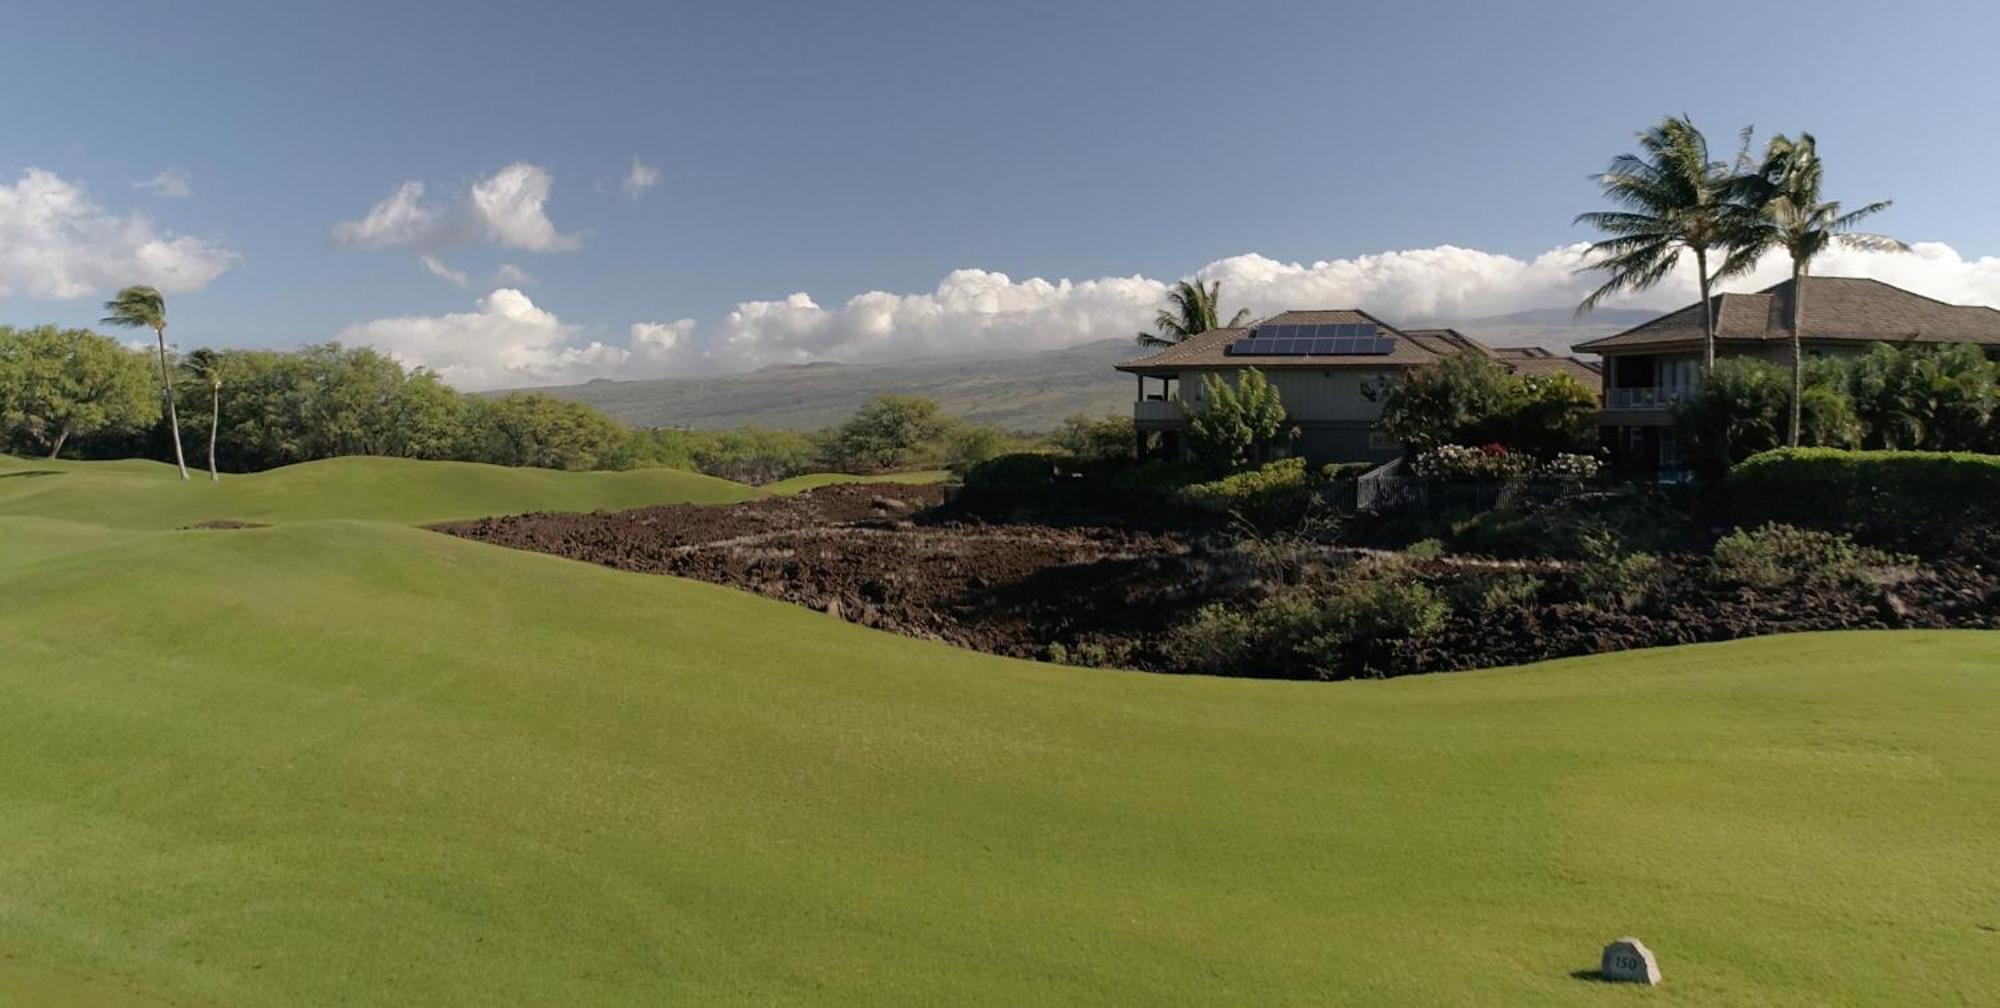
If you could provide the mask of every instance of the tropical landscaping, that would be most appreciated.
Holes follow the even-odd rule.
[[[48,1005],[299,1004],[1603,1004],[1597,948],[1634,932],[1673,957],[1665,1003],[1974,1005],[2000,1001],[2000,730],[2000,365],[1976,343],[1881,343],[1814,357],[1800,334],[1814,258],[1832,246],[1902,247],[1856,227],[1889,205],[1830,202],[1810,133],[1717,159],[1689,121],[1670,118],[1606,170],[1585,309],[1659,284],[1690,260],[1702,294],[1699,389],[1664,410],[1687,467],[1636,479],[1605,450],[1603,387],[1461,341],[1386,380],[1357,382],[1391,457],[1310,463],[1279,384],[1253,365],[1185,389],[1183,443],[1149,455],[1132,416],[1072,416],[1053,430],[1011,430],[952,417],[933,399],[886,390],[822,430],[629,428],[589,406],[538,393],[470,394],[366,346],[176,350],[159,290],[129,286],[105,304],[104,323],[151,337],[138,348],[86,328],[0,328],[0,935],[0,1002]],[[1787,355],[1736,354],[1709,295],[1771,253],[1790,262]],[[1248,322],[1215,278],[1176,284],[1140,347],[1164,353]]]

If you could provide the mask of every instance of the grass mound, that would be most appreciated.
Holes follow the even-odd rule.
[[[106,987],[139,999],[237,1005],[1278,1003],[1599,1005],[1614,991],[1573,978],[1612,936],[1638,934],[1662,956],[1667,1004],[1993,1003],[1999,999],[2000,636],[1970,632],[1793,636],[1565,661],[1519,670],[1333,686],[1150,676],[1014,662],[879,633],[709,585],[611,571],[380,523],[299,521],[305,501],[268,504],[284,524],[230,531],[119,531],[42,518],[0,518],[0,950],[0,1002],[89,1003]],[[410,499],[397,518],[420,521],[465,504]]]
[[[819,473],[806,474],[763,485],[760,489],[773,494],[790,495],[829,485],[860,483],[934,484],[948,481],[955,475],[947,470],[924,470],[917,471],[875,474]]]
[[[39,515],[125,528],[176,528],[214,521],[269,523],[322,519],[362,519],[412,524],[540,510],[624,509],[663,503],[731,503],[753,498],[756,492],[740,484],[678,470],[659,469],[578,473],[466,463],[385,458],[349,457],[305,463],[253,474],[229,475],[212,484],[203,473],[184,483],[171,466],[149,461],[84,462],[29,460],[0,456],[0,515]]]

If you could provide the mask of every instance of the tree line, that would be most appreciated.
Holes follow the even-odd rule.
[[[376,455],[577,470],[671,466],[756,484],[812,471],[869,471],[907,467],[965,465],[1037,443],[1035,438],[952,418],[933,400],[910,396],[878,396],[837,428],[811,433],[748,427],[730,431],[634,430],[592,407],[539,393],[461,394],[428,369],[407,367],[374,349],[325,343],[288,351],[201,348],[177,357],[166,345],[161,324],[152,346],[137,350],[90,329],[0,326],[0,451],[25,456],[92,458],[145,457],[184,463],[187,444],[212,473],[247,472],[344,455]]]

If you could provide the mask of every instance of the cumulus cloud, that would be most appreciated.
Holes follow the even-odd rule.
[[[560,233],[546,212],[553,177],[546,168],[526,163],[514,163],[475,183],[462,196],[430,200],[424,182],[413,180],[404,182],[359,219],[339,222],[331,229],[330,240],[336,247],[371,250],[404,249],[414,253],[429,271],[461,286],[469,282],[464,274],[447,266],[437,254],[445,249],[485,243],[505,248],[544,253],[574,251],[582,247],[580,236]]]
[[[47,171],[30,168],[12,186],[0,180],[0,297],[70,299],[98,295],[129,284],[146,283],[172,294],[198,290],[238,262],[237,254],[210,240],[158,231],[143,214],[117,215],[100,206],[82,187]]]
[[[630,378],[734,372],[772,364],[833,360],[856,362],[951,356],[997,356],[1059,348],[1100,339],[1130,339],[1164,303],[1168,282],[1138,276],[1072,280],[1012,279],[1001,273],[966,268],[946,275],[933,291],[905,294],[871,291],[825,307],[803,291],[778,300],[744,302],[712,325],[688,320],[631,323],[622,347],[587,337],[582,327],[562,324],[514,290],[496,290],[475,313],[432,319],[394,319],[352,328],[340,338],[383,345],[410,363],[427,364],[472,387],[572,382],[601,377]],[[1584,261],[1584,246],[1577,243],[1525,259],[1449,245],[1301,264],[1248,253],[1215,261],[1196,272],[1203,280],[1221,280],[1226,308],[1248,307],[1256,317],[1291,308],[1360,307],[1392,323],[1454,321],[1576,304],[1600,279],[1575,272]],[[1869,276],[1953,303],[2000,305],[2000,257],[1966,258],[1945,244],[1921,243],[1903,255],[1839,249],[1821,256],[1814,268],[1821,275]],[[1663,310],[1691,302],[1697,286],[1690,265],[1651,292],[1614,298],[1606,306]],[[1724,289],[1754,290],[1785,279],[1788,264],[1776,254]]]
[[[151,179],[133,183],[134,188],[149,191],[159,196],[169,198],[187,198],[193,195],[190,175],[184,169],[169,167]]]
[[[634,156],[629,170],[620,187],[628,197],[635,201],[647,190],[656,185],[661,177],[657,167],[646,165]]]
[[[408,365],[429,367],[458,388],[473,390],[548,383],[615,372],[631,357],[630,351],[598,342],[581,342],[579,327],[564,323],[515,288],[498,288],[479,301],[474,311],[427,317],[423,316],[379,319],[346,327],[334,337],[342,343],[374,346]]]

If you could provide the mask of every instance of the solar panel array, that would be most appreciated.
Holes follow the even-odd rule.
[[[1225,352],[1233,356],[1378,356],[1390,354],[1394,349],[1394,340],[1381,337],[1376,324],[1331,324],[1272,325],[1257,327],[1250,337],[1231,343]]]

